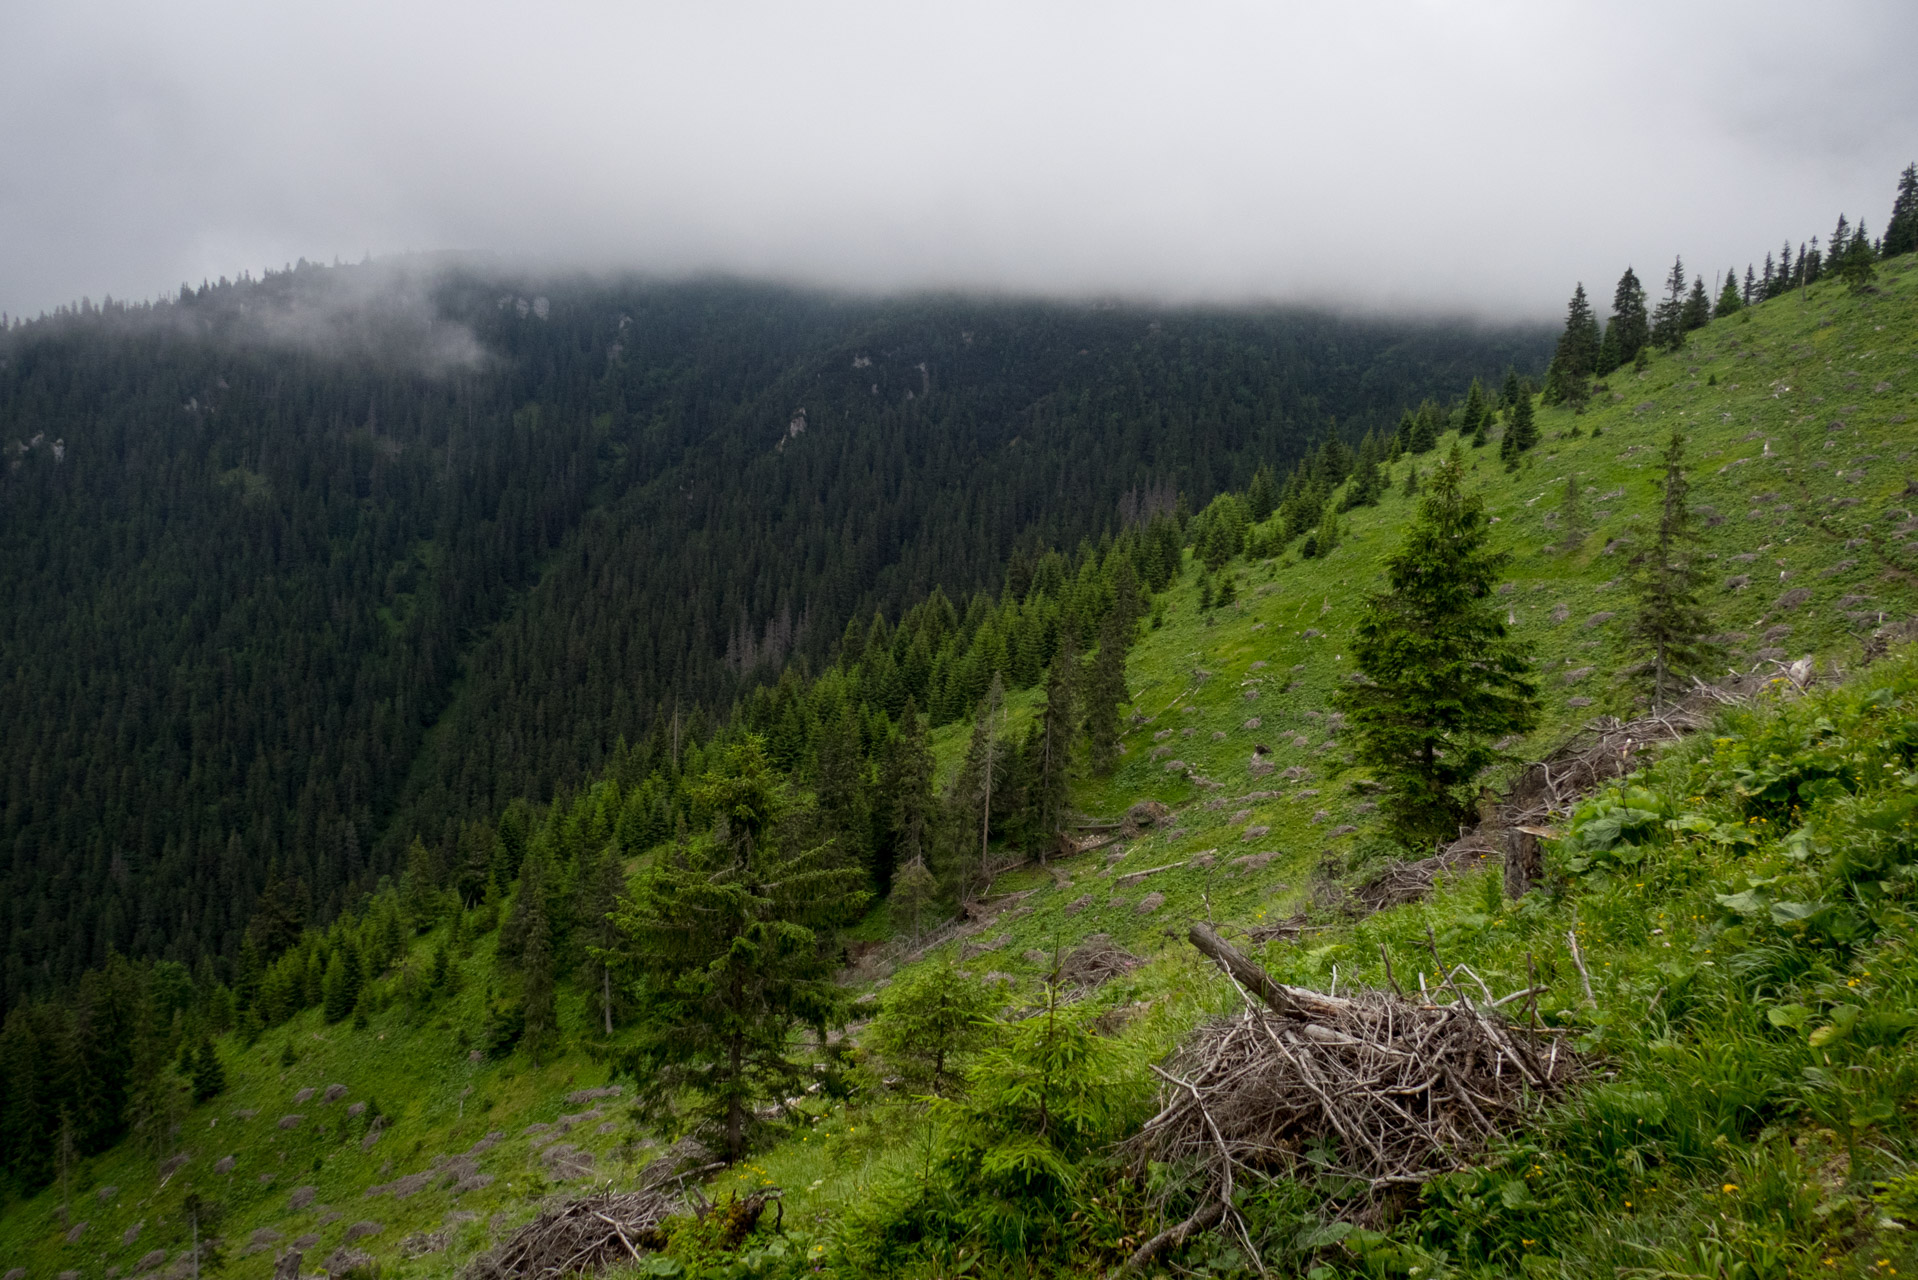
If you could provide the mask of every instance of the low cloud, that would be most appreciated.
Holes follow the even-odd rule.
[[[479,366],[486,354],[469,326],[446,315],[438,294],[448,262],[415,260],[367,263],[332,269],[305,267],[273,274],[249,287],[213,287],[160,312],[186,330],[214,340],[300,350],[323,357],[405,365],[436,373]]]
[[[142,5],[106,0],[16,13],[0,51],[0,108],[9,122],[9,161],[0,177],[0,307],[27,313],[89,294],[145,295],[298,258],[450,248],[494,252],[556,268],[720,271],[853,289],[964,288],[1217,302],[1305,302],[1349,308],[1521,318],[1557,313],[1576,279],[1602,299],[1626,262],[1656,280],[1676,253],[1710,275],[1829,229],[1840,209],[1880,229],[1897,171],[1918,151],[1917,9],[1902,0],[1804,5],[1728,0],[1691,4],[1414,0],[1310,6],[1215,0],[1157,6],[989,0],[963,6],[715,0],[707,5],[312,2]]]

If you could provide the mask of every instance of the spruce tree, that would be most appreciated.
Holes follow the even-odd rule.
[[[1742,309],[1744,304],[1739,291],[1737,278],[1734,270],[1727,270],[1724,283],[1719,295],[1714,312],[1715,318],[1724,318]]]
[[[956,1080],[955,1060],[987,1044],[992,1037],[992,1019],[1002,1003],[991,986],[954,966],[949,958],[899,975],[881,997],[880,1010],[871,1027],[870,1045],[909,1082],[927,1087],[934,1096],[947,1096]]]
[[[205,1103],[226,1090],[227,1084],[226,1074],[210,1037],[203,1036],[194,1055],[191,1071],[191,1093],[195,1104]]]
[[[1519,455],[1533,448],[1539,442],[1533,406],[1529,395],[1522,392],[1508,414],[1508,423],[1501,445],[1500,458],[1509,465],[1515,465]]]
[[[922,863],[931,852],[934,805],[932,785],[935,768],[926,723],[910,700],[899,722],[898,731],[888,751],[884,774],[885,788],[890,801],[890,834],[894,856],[900,867],[916,860]]]
[[[1079,674],[1078,658],[1070,627],[1064,630],[1048,674],[1043,703],[1033,725],[1028,745],[1029,771],[1034,780],[1030,826],[1039,844],[1042,861],[1047,850],[1055,845],[1068,810],[1068,787],[1073,743],[1076,735]]]
[[[1637,608],[1622,632],[1627,651],[1642,657],[1649,672],[1654,711],[1663,708],[1682,676],[1709,666],[1719,650],[1708,638],[1711,621],[1697,600],[1705,576],[1696,552],[1697,535],[1692,526],[1688,502],[1689,484],[1683,469],[1684,439],[1675,428],[1667,444],[1658,531],[1651,545],[1630,561],[1630,582]]]
[[[1589,397],[1589,379],[1597,372],[1602,339],[1595,315],[1580,281],[1568,305],[1566,322],[1547,373],[1544,400],[1549,405],[1564,403],[1583,404]]]
[[[1669,351],[1677,349],[1683,343],[1686,293],[1686,281],[1682,258],[1675,258],[1673,267],[1665,283],[1666,292],[1654,312],[1651,334],[1653,344]]]
[[[526,930],[521,959],[521,1008],[525,1017],[521,1043],[536,1067],[557,1032],[555,996],[555,963],[552,933],[543,894],[535,892],[530,898],[526,916]]]
[[[609,841],[580,873],[577,915],[583,934],[581,939],[592,968],[588,975],[593,984],[600,1009],[603,1033],[612,1036],[617,999],[616,989],[624,985],[616,981],[615,973],[624,967],[624,957],[619,950],[621,935],[612,919],[626,888],[625,864],[618,848]]]
[[[1828,268],[1836,271],[1850,248],[1852,234],[1848,218],[1841,212],[1829,242],[1826,255]]]
[[[1489,404],[1479,380],[1475,377],[1468,388],[1460,414],[1459,431],[1463,437],[1475,438],[1483,433],[1489,413]],[[1595,345],[1592,358],[1596,359]]]
[[[1880,248],[1881,255],[1887,258],[1918,250],[1918,164],[1909,164],[1900,176],[1896,195]]]
[[[1749,262],[1743,281],[1743,301],[1746,306],[1753,305],[1759,298],[1754,270]]]
[[[922,856],[916,856],[902,863],[895,876],[888,902],[888,908],[895,931],[909,934],[916,949],[920,943],[925,915],[938,897],[938,884]]]
[[[867,764],[858,721],[852,706],[844,702],[820,731],[814,753],[815,788],[821,815],[847,861],[866,867],[879,894],[885,893],[893,871],[889,846],[872,846],[872,805]]]
[[[1098,647],[1084,682],[1085,726],[1091,771],[1098,777],[1109,776],[1116,764],[1119,753],[1121,730],[1119,708],[1131,698],[1124,678],[1130,625],[1115,605],[1102,622],[1098,638]]]
[[[1851,294],[1867,293],[1876,277],[1875,262],[1876,255],[1862,219],[1856,232],[1850,239],[1843,253],[1835,258],[1834,266],[1839,277],[1845,281]]]
[[[1537,694],[1528,647],[1508,634],[1493,593],[1507,557],[1488,548],[1489,524],[1480,497],[1464,492],[1464,462],[1456,446],[1434,474],[1402,546],[1387,559],[1387,589],[1364,600],[1352,650],[1362,681],[1341,687],[1334,703],[1350,718],[1357,745],[1355,757],[1387,787],[1386,812],[1394,831],[1407,842],[1422,843],[1450,836],[1471,810],[1475,779],[1484,768],[1503,757],[1493,743],[1509,734],[1526,732],[1537,722]]]
[[[1616,331],[1616,354],[1619,366],[1630,363],[1650,340],[1650,328],[1647,316],[1645,292],[1634,271],[1628,266],[1615,288],[1612,317],[1607,332]]]
[[[1271,515],[1277,504],[1277,489],[1269,468],[1262,463],[1256,470],[1246,494],[1245,501],[1251,520],[1256,523],[1263,522]]]
[[[1701,276],[1695,277],[1681,314],[1681,328],[1683,332],[1690,332],[1705,327],[1712,319],[1712,307]]]
[[[1615,321],[1605,327],[1599,349],[1595,372],[1600,378],[1608,375],[1624,364],[1624,358],[1620,353],[1619,343],[1620,327]]]
[[[976,709],[974,725],[962,763],[945,796],[940,879],[956,897],[967,898],[990,883],[990,839],[993,828],[995,785],[1002,770],[1002,750],[997,730],[1005,693],[1001,679],[995,672],[990,687]]]
[[[635,1082],[640,1117],[663,1127],[678,1118],[716,1128],[727,1159],[738,1160],[746,1150],[751,1119],[760,1105],[798,1092],[812,1076],[794,1041],[794,1031],[806,1026],[823,1042],[829,1029],[843,1023],[844,995],[833,979],[840,959],[833,926],[863,905],[859,869],[835,866],[830,847],[801,839],[811,822],[773,767],[762,739],[750,735],[716,752],[714,763],[691,789],[699,811],[712,816],[710,830],[648,866],[616,916],[647,993],[633,1042],[615,1061]]]

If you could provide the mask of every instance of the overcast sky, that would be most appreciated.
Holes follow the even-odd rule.
[[[555,264],[725,271],[865,289],[953,286],[1231,301],[1276,300],[1512,317],[1557,315],[1577,278],[1605,300],[1626,261],[1656,280],[1677,252],[1705,275],[1829,229],[1841,210],[1881,231],[1899,169],[1918,156],[1918,3],[1486,0],[1098,3],[728,2],[360,2],[13,3],[0,38],[0,309],[30,314],[82,296],[140,297],[293,260],[468,248]]]

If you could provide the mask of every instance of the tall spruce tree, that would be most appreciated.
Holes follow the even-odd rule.
[[[1529,730],[1537,721],[1537,693],[1528,646],[1509,635],[1493,594],[1507,557],[1488,548],[1489,522],[1479,496],[1464,492],[1464,461],[1456,446],[1433,474],[1403,544],[1386,561],[1388,588],[1364,600],[1352,651],[1363,681],[1341,687],[1334,702],[1350,718],[1357,744],[1354,756],[1387,787],[1386,814],[1397,836],[1410,843],[1425,843],[1449,836],[1471,811],[1474,781],[1483,769],[1503,757],[1493,744],[1504,736]]]
[[[967,750],[945,796],[940,879],[962,900],[990,883],[990,840],[994,824],[995,786],[1003,770],[1002,750],[997,727],[1005,695],[1001,677],[995,673],[985,696],[979,701]]]
[[[1714,310],[1715,317],[1722,318],[1730,315],[1742,309],[1744,304],[1739,289],[1735,270],[1728,270]]]
[[[1918,164],[1909,164],[1900,176],[1896,195],[1880,248],[1881,255],[1887,258],[1906,253],[1918,251]]]
[[[1622,275],[1615,289],[1612,317],[1608,326],[1608,333],[1616,330],[1615,352],[1618,364],[1613,368],[1633,362],[1639,351],[1650,342],[1650,327],[1647,315],[1645,290],[1634,272],[1629,266]]]
[[[521,1042],[533,1064],[539,1065],[557,1033],[557,1017],[555,999],[555,962],[552,930],[543,892],[531,895],[526,915],[526,931],[520,960],[521,1004],[524,1020]]]
[[[1835,259],[1834,265],[1838,276],[1846,282],[1849,291],[1854,294],[1867,292],[1876,277],[1875,263],[1876,254],[1862,219],[1843,253]]]
[[[1697,599],[1705,577],[1696,552],[1697,534],[1693,527],[1688,502],[1689,484],[1683,469],[1684,439],[1674,428],[1665,450],[1659,525],[1653,542],[1630,561],[1630,584],[1637,605],[1622,634],[1627,651],[1641,657],[1649,674],[1654,711],[1664,706],[1684,675],[1706,668],[1718,654],[1718,647],[1709,639],[1710,619]]]
[[[583,932],[581,937],[591,966],[588,976],[596,987],[603,1032],[608,1038],[612,1035],[617,1004],[616,986],[625,986],[615,975],[627,966],[619,946],[622,936],[612,918],[626,887],[625,866],[618,847],[609,841],[582,870],[579,881],[578,919]]]
[[[1653,344],[1668,351],[1677,349],[1683,343],[1687,281],[1681,257],[1676,259],[1665,283],[1665,295],[1658,304],[1653,315],[1651,338]]]
[[[1564,403],[1583,404],[1589,397],[1590,378],[1596,373],[1602,340],[1596,317],[1580,281],[1568,305],[1566,322],[1547,373],[1543,401],[1549,405]]]
[[[1712,319],[1712,305],[1701,276],[1695,276],[1681,314],[1681,329],[1686,333],[1705,327]]]
[[[811,822],[773,766],[761,738],[750,735],[718,752],[713,764],[692,788],[693,800],[713,820],[708,832],[658,859],[640,875],[616,917],[639,971],[645,994],[634,1043],[617,1056],[618,1067],[633,1078],[640,1116],[661,1126],[680,1113],[714,1127],[729,1160],[743,1156],[757,1107],[800,1090],[811,1076],[794,1043],[794,1030],[808,1026],[821,1038],[843,1020],[844,996],[833,980],[838,961],[834,924],[857,911],[865,900],[859,868],[837,865],[830,844],[801,841]]]
[[[1261,463],[1254,474],[1246,494],[1245,502],[1252,522],[1262,522],[1268,518],[1276,507],[1278,499],[1277,488],[1269,467]]]
[[[890,803],[890,831],[893,853],[899,867],[916,860],[922,864],[931,851],[934,810],[932,785],[935,769],[926,723],[910,700],[899,722],[898,731],[888,750],[884,772],[885,787]]]
[[[1063,828],[1068,808],[1072,750],[1078,723],[1079,665],[1072,627],[1065,627],[1048,673],[1043,703],[1034,722],[1028,742],[1029,773],[1033,780],[1030,825],[1043,859],[1047,850],[1057,843],[1057,833]]]
[[[1085,722],[1090,768],[1097,777],[1109,776],[1116,764],[1119,754],[1121,731],[1119,708],[1131,699],[1125,680],[1126,657],[1131,625],[1115,605],[1101,623],[1096,650],[1084,683]]]
[[[1508,414],[1508,423],[1501,443],[1500,456],[1508,465],[1515,465],[1520,455],[1534,447],[1539,442],[1533,405],[1529,394],[1521,392]]]

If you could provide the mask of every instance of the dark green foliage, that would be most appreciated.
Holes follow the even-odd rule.
[[[885,808],[886,844],[891,865],[900,869],[916,863],[921,873],[927,871],[925,859],[931,855],[938,810],[932,789],[935,766],[924,720],[909,701],[886,754],[880,791]]]
[[[1744,303],[1741,296],[1735,271],[1728,270],[1714,310],[1714,318],[1724,318],[1742,309]]]
[[[328,1023],[337,1023],[349,1016],[357,1005],[364,978],[362,960],[357,947],[348,941],[335,948],[326,963],[322,985],[322,1004],[323,1016]]]
[[[1607,326],[1604,355],[1596,372],[1602,377],[1621,365],[1633,362],[1639,353],[1651,340],[1651,332],[1646,310],[1646,299],[1643,287],[1629,266],[1622,275],[1615,289],[1612,317]]]
[[[1911,164],[1900,174],[1897,191],[1879,251],[1886,258],[1918,250],[1918,164]]]
[[[959,1060],[988,1043],[993,1033],[992,1019],[997,1015],[1003,1002],[992,986],[946,962],[912,968],[901,975],[885,990],[867,1042],[909,1085],[943,1097],[959,1079]]]
[[[520,980],[521,1042],[536,1066],[557,1031],[554,982],[555,974],[554,944],[542,886],[535,882],[530,893],[522,890],[527,903],[523,918],[523,934],[520,952]]]
[[[1838,276],[1845,281],[1850,292],[1856,294],[1868,291],[1876,276],[1875,262],[1877,255],[1861,221],[1856,233],[1851,238],[1842,254],[1834,254],[1833,268]]]
[[[1589,397],[1590,379],[1597,371],[1602,340],[1597,320],[1580,282],[1568,305],[1566,324],[1547,372],[1543,392],[1544,403],[1548,405],[1567,403],[1583,405]]]
[[[786,1096],[800,1087],[807,1073],[789,1039],[803,1025],[823,1035],[842,1018],[843,994],[832,979],[839,960],[833,928],[863,905],[860,868],[834,864],[832,845],[802,843],[810,818],[775,771],[761,739],[750,737],[723,750],[693,790],[710,830],[644,870],[617,916],[645,992],[636,1043],[619,1056],[620,1067],[635,1080],[639,1106],[658,1123],[683,1112],[735,1159],[745,1151],[751,1114],[762,1101]]]
[[[1508,413],[1507,425],[1500,447],[1500,458],[1509,465],[1515,465],[1520,455],[1536,446],[1539,437],[1535,417],[1535,413],[1529,394],[1521,394]]]
[[[1269,467],[1262,463],[1255,472],[1245,497],[1245,501],[1251,521],[1261,523],[1269,517],[1275,508],[1278,500],[1278,492]]]
[[[1675,350],[1682,344],[1686,330],[1686,307],[1687,285],[1682,258],[1675,258],[1673,267],[1665,283],[1665,295],[1658,304],[1653,314],[1651,333],[1652,344],[1669,351]]]
[[[194,1054],[190,1070],[191,1096],[196,1104],[204,1103],[224,1092],[227,1086],[226,1073],[210,1037],[203,1037]]]
[[[41,441],[0,470],[0,790],[0,890],[21,909],[0,915],[0,1005],[74,980],[110,952],[237,959],[248,921],[276,882],[297,907],[291,937],[404,871],[415,834],[439,863],[432,882],[476,903],[481,856],[503,890],[525,850],[465,835],[511,797],[560,795],[658,741],[663,756],[798,658],[820,671],[849,619],[900,613],[939,583],[962,598],[999,582],[1012,552],[1171,520],[1179,488],[1206,502],[1269,466],[1280,475],[1335,408],[1348,431],[1388,425],[1399,404],[1538,351],[1538,335],[1351,321],[1316,315],[1145,312],[959,299],[851,300],[721,283],[553,282],[545,315],[514,304],[530,284],[451,271],[421,286],[440,334],[474,337],[484,360],[438,364],[390,342],[326,356],[251,339],[259,318],[382,284],[384,268],[301,269],[208,288],[152,308],[86,305],[0,334],[0,418]],[[1178,568],[1158,530],[1134,570],[1160,587]],[[888,653],[909,686],[914,657]],[[268,962],[291,940],[255,941]],[[802,403],[808,429],[787,432]]]
[[[1125,663],[1135,624],[1131,614],[1114,608],[1101,626],[1097,648],[1084,681],[1085,728],[1091,771],[1098,776],[1109,776],[1118,759],[1121,733],[1120,707],[1132,699],[1126,683]]]
[[[1124,1064],[1115,1041],[1095,1034],[1074,1009],[1062,1006],[1055,991],[1048,987],[1045,1007],[1030,1016],[997,1026],[996,1042],[975,1057],[963,1097],[941,1101],[940,1110],[954,1128],[954,1154],[947,1168],[969,1200],[968,1232],[997,1251],[1018,1255],[1057,1246],[1073,1190],[1082,1182],[1084,1158],[1119,1137],[1129,1117]]]
[[[1069,810],[1068,786],[1072,770],[1072,748],[1077,736],[1080,672],[1076,645],[1067,629],[1049,671],[1042,704],[1036,716],[1025,748],[1032,780],[1030,833],[1043,855],[1065,823]]]
[[[1709,323],[1712,317],[1712,306],[1701,276],[1696,276],[1681,311],[1680,324],[1681,330],[1686,333],[1702,328]]]
[[[1659,523],[1654,541],[1630,561],[1630,583],[1637,606],[1622,632],[1627,651],[1645,660],[1654,709],[1659,709],[1682,688],[1683,676],[1706,670],[1720,651],[1710,639],[1711,621],[1698,599],[1705,575],[1688,504],[1689,483],[1683,469],[1684,439],[1674,428],[1665,451]]]
[[[1351,651],[1364,680],[1340,688],[1336,703],[1351,719],[1357,742],[1355,757],[1387,787],[1386,812],[1401,839],[1422,843],[1451,835],[1470,810],[1472,785],[1482,769],[1502,757],[1492,742],[1536,724],[1536,691],[1527,647],[1509,636],[1492,595],[1505,558],[1487,548],[1489,524],[1480,499],[1463,491],[1464,463],[1456,446],[1435,472],[1403,543],[1387,560],[1388,589],[1366,598]]]

